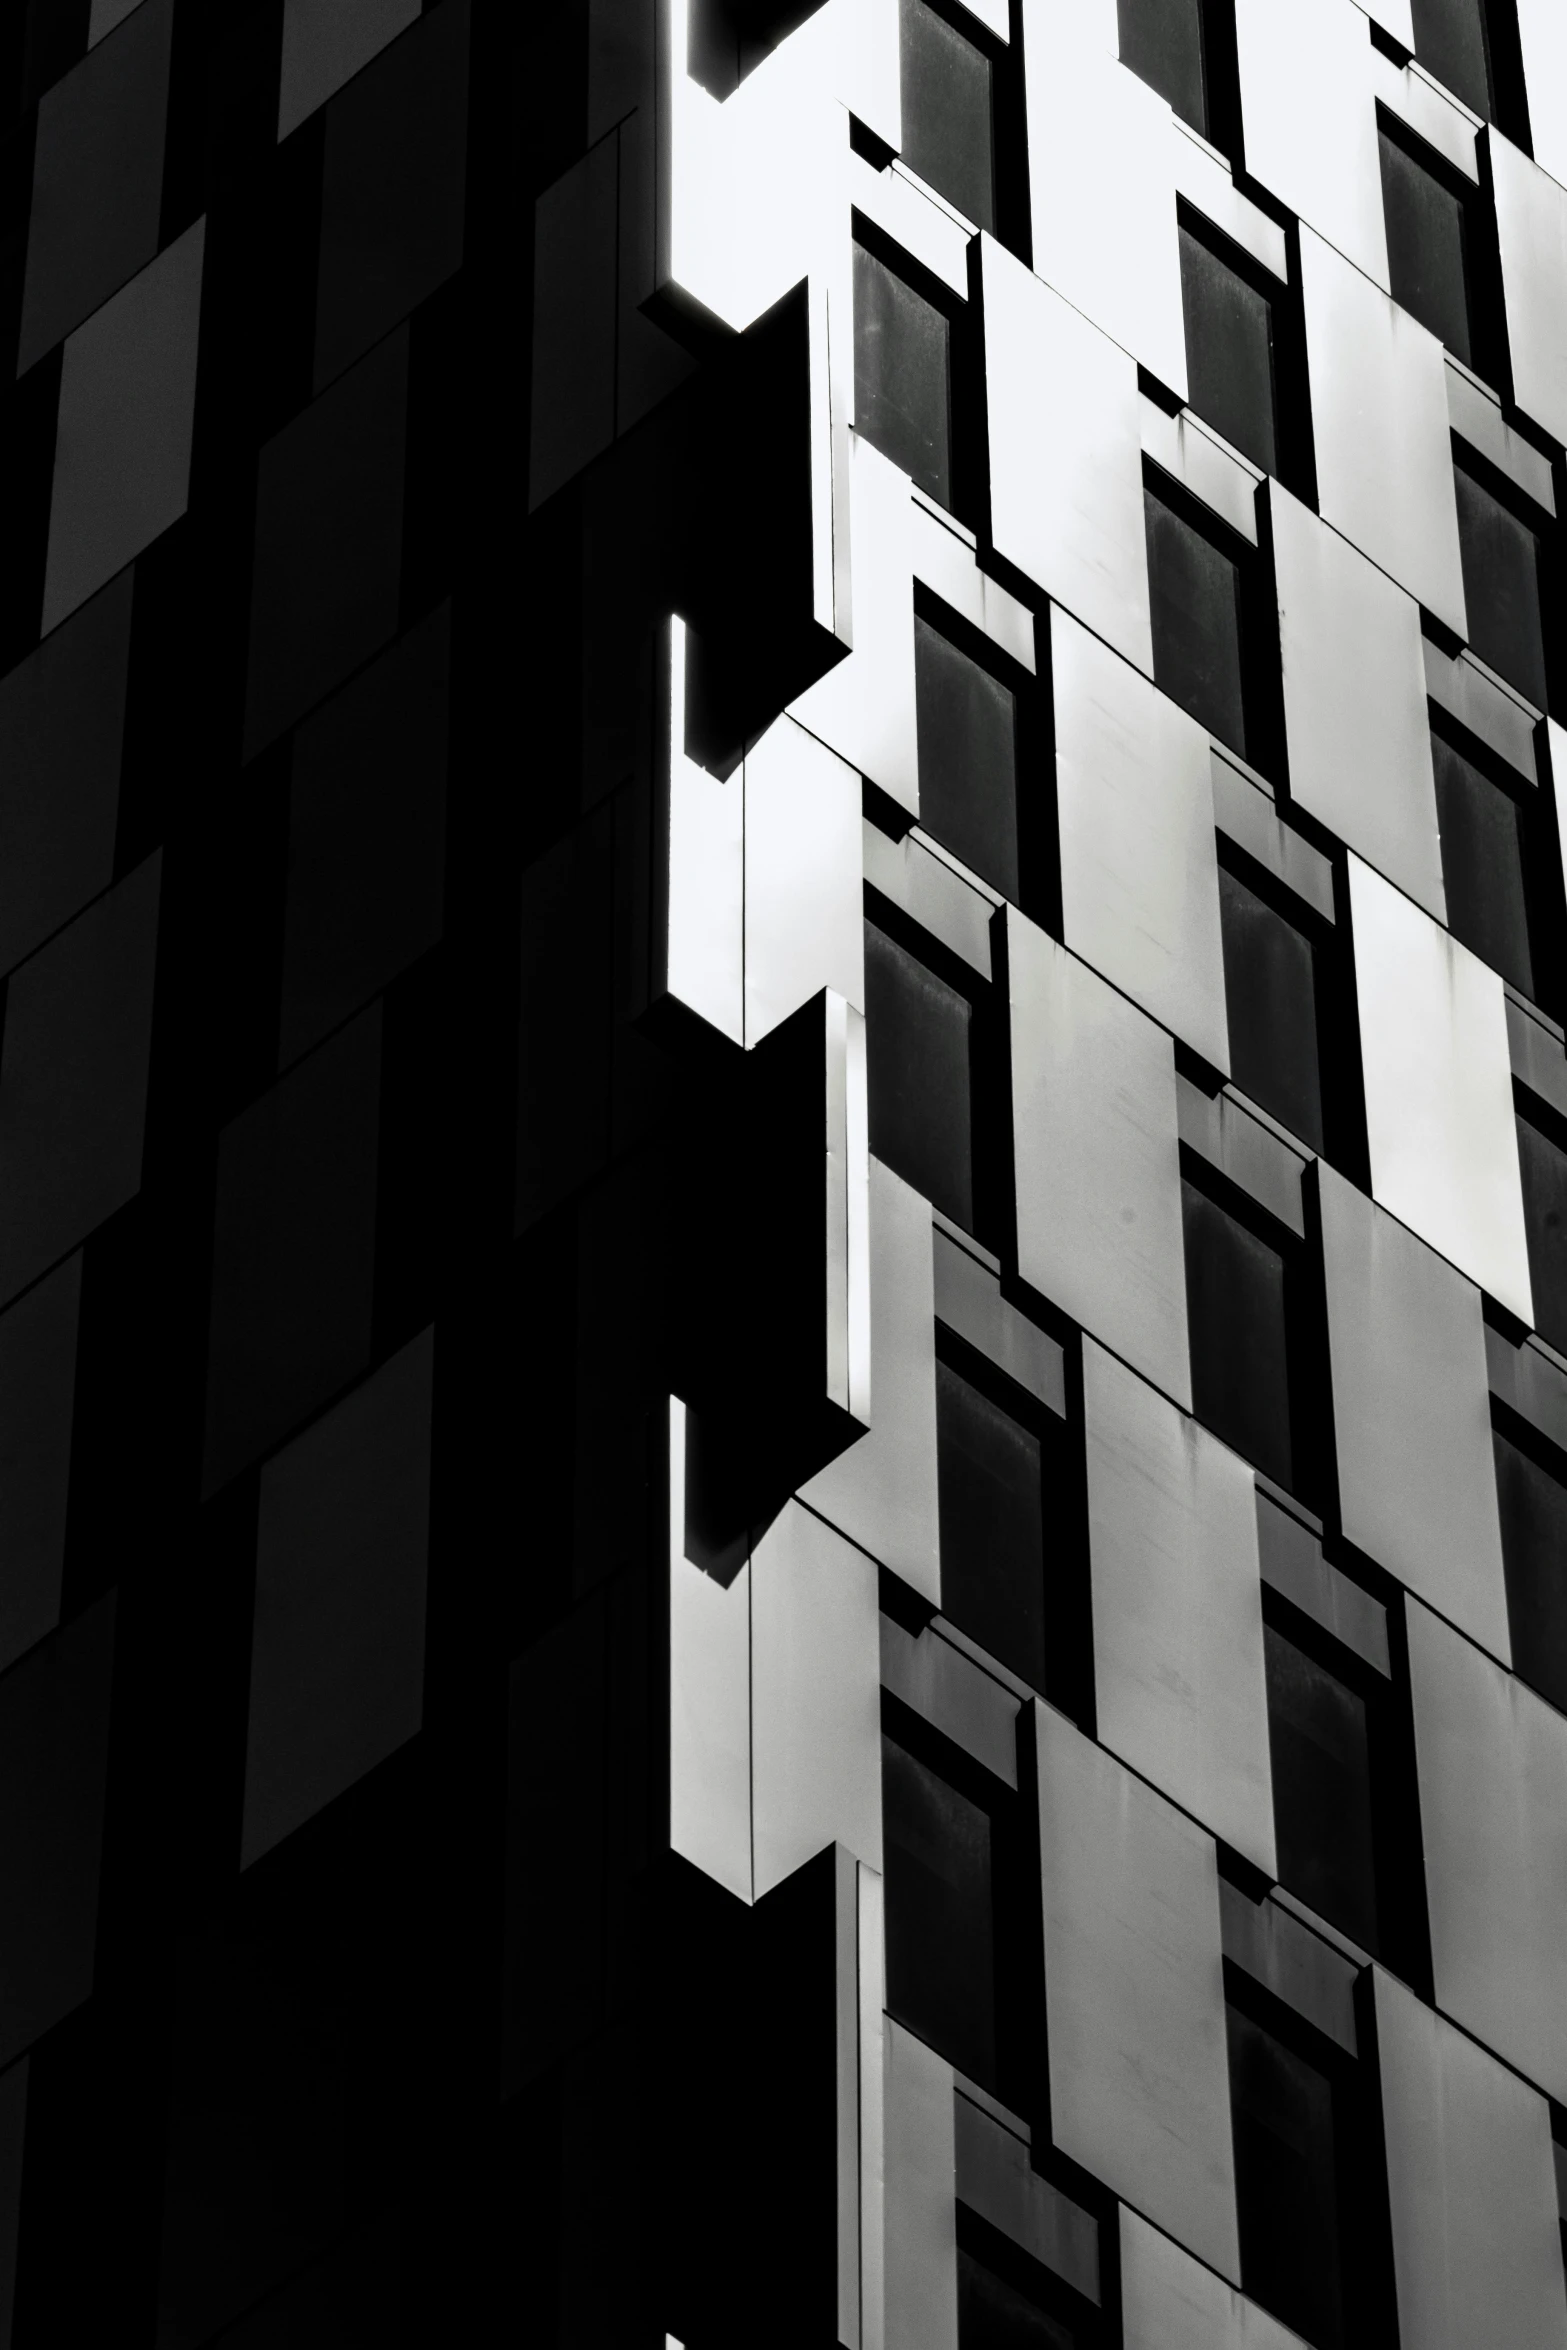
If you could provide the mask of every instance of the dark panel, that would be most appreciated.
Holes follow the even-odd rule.
[[[1484,0],[1410,0],[1416,55],[1429,72],[1484,120],[1492,116],[1492,100]]]
[[[996,2071],[996,2004],[991,1821],[983,1809],[891,1739],[883,1737],[883,1779],[888,2010],[978,2084],[993,2085]]]
[[[160,852],[99,901],[11,976],[6,1003],[3,1056],[0,1060],[0,1299],[9,1298],[137,1193],[141,1180],[161,867]]]
[[[1221,863],[1219,869],[1221,927],[1232,1076],[1237,1086],[1316,1151],[1323,1149],[1315,948],[1309,938]]]
[[[59,1615],[70,1473],[77,1335],[82,1261],[78,1252],[26,1293],[0,1319],[0,1592],[0,1671],[53,1629]]]
[[[854,249],[855,355],[855,429],[943,504],[950,504],[949,323],[943,313],[858,244]]]
[[[1017,723],[1014,693],[916,614],[915,621],[917,718],[921,824],[1015,904],[1018,899]]]
[[[1529,1120],[1521,1118],[1516,1122],[1535,1328],[1553,1346],[1567,1353],[1567,1152]]]
[[[207,1388],[204,1487],[208,1493],[366,1367],[371,1335],[382,1014],[376,1004],[309,1057],[224,1130],[219,1140]]]
[[[1366,1950],[1379,1948],[1368,1721],[1365,1699],[1268,1623],[1264,1628],[1279,1879]]]
[[[1455,356],[1470,365],[1473,360],[1464,209],[1458,197],[1384,132],[1379,139],[1391,289],[1394,299],[1431,330]]]
[[[1336,2350],[1344,2338],[1332,2085],[1315,2067],[1233,2006],[1227,2012],[1242,2278],[1246,2293],[1323,2350]]]
[[[1440,736],[1433,736],[1432,748],[1449,929],[1454,935],[1527,996],[1536,996],[1522,845],[1522,812],[1517,802]]]
[[[405,329],[391,335],[262,450],[259,464],[244,755],[248,758],[299,717],[390,637],[397,626],[402,538],[404,451],[408,380],[408,337]]]
[[[980,229],[994,230],[991,64],[986,54],[920,0],[900,0],[900,50],[903,157],[908,166]]]
[[[1499,1431],[1494,1436],[1499,1511],[1514,1670],[1563,1712],[1567,1714],[1567,1487]]]
[[[1209,128],[1205,86],[1205,68],[1201,0],[1118,0],[1119,46],[1121,61],[1169,101],[1176,113],[1206,136]]]
[[[1196,1416],[1248,1460],[1285,1487],[1292,1486],[1294,1472],[1285,1265],[1279,1252],[1185,1179],[1182,1188],[1193,1399]]]
[[[461,263],[464,219],[469,12],[468,0],[447,0],[331,102],[326,119],[314,372],[316,389],[330,381],[451,276]]]
[[[1531,528],[1461,466],[1454,467],[1462,566],[1470,644],[1475,652],[1542,709],[1547,696],[1541,597],[1539,540]]]
[[[1155,679],[1156,683],[1205,727],[1245,755],[1247,748],[1240,627],[1239,581],[1234,561],[1149,490],[1145,497]]]
[[[282,0],[283,31],[277,137],[284,140],[316,108],[372,61],[380,51],[418,18],[422,0],[359,0],[351,11],[317,0]]]
[[[1275,419],[1273,304],[1183,226],[1179,230],[1183,306],[1190,406],[1239,450],[1271,475],[1279,472]]]
[[[1007,2281],[958,2246],[958,2350],[1075,2350],[1076,2337],[1066,2326],[1048,2316]]]
[[[443,605],[297,730],[293,751],[279,1048],[280,1063],[292,1061],[437,941],[442,928],[449,703],[450,606]]]
[[[872,924],[866,924],[866,1003],[870,1149],[934,1204],[970,1230],[974,1220],[970,1048],[971,1006],[958,992]]]
[[[113,868],[134,575],[129,569],[50,637],[0,685],[0,970],[9,970],[109,883]]]
[[[222,2334],[222,2350],[384,2350],[403,2339],[401,2328],[405,2304],[403,2235],[399,2214],[393,2212],[357,2231],[286,2284],[283,2289]]]
[[[25,2058],[0,2076],[0,2350],[14,2350],[13,2320],[20,2225],[30,2063]]]
[[[577,827],[523,873],[521,889],[521,1000],[516,1180],[516,1224],[522,1231],[595,1170],[608,1155],[610,1135],[611,821],[604,809]]]
[[[1043,1488],[1040,1440],[944,1362],[936,1366],[942,1612],[1037,1689],[1045,1688]]]

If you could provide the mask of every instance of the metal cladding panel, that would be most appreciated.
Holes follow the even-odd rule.
[[[1505,1664],[1511,1655],[1493,1458],[1485,1337],[1480,1294],[1470,1281],[1322,1162],[1318,1171],[1340,1505],[1345,1536]]]
[[[1567,440],[1567,190],[1493,129],[1489,139],[1514,391],[1518,405],[1559,441]],[[1567,54],[1563,57],[1563,81],[1567,85]]]
[[[1216,1854],[1212,1839],[1060,1715],[1036,1701],[1051,2132],[1054,2142],[1231,2280],[1240,2281]]]
[[[1188,389],[1174,182],[1174,135],[1168,103],[1085,35],[1078,0],[1029,0],[1023,17],[1034,272],[1183,399]]]
[[[744,1564],[727,1588],[688,1560],[684,1554],[686,1417],[684,1404],[672,1399],[670,1413],[670,1847],[745,1902],[752,1900],[750,1625],[750,1566]]]
[[[930,1204],[875,1158],[870,1159],[871,1429],[800,1489],[803,1500],[927,1599],[940,1606],[934,1333],[934,1277]]]
[[[1520,1319],[1533,1322],[1503,983],[1495,973],[1356,857],[1349,857],[1349,872],[1355,967],[1373,1197]]]
[[[884,2316],[886,2350],[958,2350],[954,2079],[952,2067],[889,2018],[884,2021]]]
[[[1567,1720],[1429,1611],[1413,1600],[1408,1607],[1410,1674],[1436,2000],[1441,2008],[1559,2100],[1567,2097]]]
[[[1549,2110],[1545,2098],[1378,1967],[1374,1972],[1378,2051],[1398,2310],[1402,2339],[1425,2350],[1466,2350],[1490,2340],[1525,2350],[1567,2350],[1567,2311]]]
[[[1236,0],[1236,25],[1248,172],[1385,290],[1389,282],[1370,45],[1366,17],[1348,0]]]
[[[913,601],[913,546],[910,485],[906,476],[861,436],[853,441],[850,487],[850,598],[853,650],[790,707],[790,715],[911,813],[919,813]]]
[[[1255,1487],[1250,1467],[1089,1339],[1083,1363],[1097,1729],[1099,1740],[1270,1876],[1276,1874]]]
[[[744,791],[740,775],[721,781],[690,759],[685,748],[688,636],[685,622],[675,616],[667,626],[668,694],[665,723],[667,791],[667,915],[663,950],[667,992],[736,1043],[743,1043],[745,1018]]]
[[[1441,920],[1446,914],[1418,607],[1412,598],[1275,482],[1270,487],[1291,797]]]
[[[834,1841],[879,1872],[882,1860],[879,1623],[876,1564],[798,1502],[789,1502],[753,1548],[750,1564],[753,1839],[756,1896],[761,1896]]]
[[[1537,162],[1560,183],[1567,184],[1567,15],[1556,0],[1517,0],[1518,23],[1527,87],[1531,142]]]
[[[862,860],[862,791],[859,773],[787,716],[776,721],[746,753],[744,765],[744,944],[746,1045],[753,1045],[825,987],[864,1013],[864,926]]]
[[[1228,1072],[1229,1060],[1209,739],[1205,730],[1061,609],[1050,614],[1064,938],[1067,945],[1216,1068]]]
[[[1459,635],[1467,635],[1443,347],[1436,337],[1320,237],[1302,227],[1300,254],[1321,516]]]
[[[1152,644],[1136,362],[987,234],[981,240],[992,539],[995,548],[1148,675],[1152,675]]]
[[[1011,907],[1006,910],[1019,1275],[1184,1407],[1191,1402],[1174,1054],[1170,1038],[1085,965]]]
[[[1124,2350],[1302,2350],[1301,2338],[1257,2307],[1124,2204],[1120,2210],[1120,2252]]]

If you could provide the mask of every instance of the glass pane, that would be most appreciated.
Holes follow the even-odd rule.
[[[1439,338],[1462,362],[1472,364],[1463,209],[1458,198],[1384,133],[1380,137],[1382,179],[1391,289],[1394,299]]]
[[[874,1154],[966,1229],[973,1225],[970,1040],[971,1007],[965,998],[872,924],[866,924],[866,1003],[870,1148]]]
[[[1567,1154],[1528,1121],[1519,1118],[1517,1128],[1535,1328],[1554,1348],[1567,1353]]]
[[[1411,0],[1415,52],[1422,65],[1477,114],[1488,120],[1492,111],[1482,0]]]
[[[1246,750],[1240,641],[1239,584],[1234,563],[1150,491],[1145,496],[1155,677],[1157,684],[1211,732],[1244,755]]]
[[[1562,1711],[1567,1712],[1567,1488],[1498,1432],[1494,1437],[1501,1531],[1514,1662],[1519,1675]]]
[[[1367,1715],[1364,1699],[1268,1624],[1264,1627],[1276,1838],[1280,1881],[1369,1952],[1378,1945]]]
[[[1470,643],[1475,653],[1543,710],[1547,699],[1539,577],[1539,544],[1533,531],[1461,467],[1455,467],[1459,530]]]
[[[1304,934],[1221,865],[1219,872],[1222,938],[1232,1075],[1237,1086],[1316,1151],[1323,1149],[1314,947]]]
[[[994,231],[992,148],[991,63],[985,55],[920,0],[900,0],[902,154],[906,164],[977,227]]]
[[[944,315],[863,248],[854,247],[856,429],[943,505],[950,503],[948,351],[949,323]]]
[[[1007,2283],[960,2248],[958,2254],[958,2350],[1075,2350],[1076,2337],[1070,2329],[1049,2317]]]
[[[1012,692],[918,616],[915,623],[920,823],[1014,903],[1018,899],[1015,700]]]
[[[1200,0],[1118,0],[1119,48],[1122,62],[1163,96],[1184,120],[1206,136],[1208,131]]]
[[[1274,394],[1272,305],[1262,294],[1182,228],[1179,233],[1190,405],[1237,449],[1269,473],[1277,473]]]
[[[1437,735],[1432,745],[1449,926],[1453,934],[1527,995],[1534,994],[1518,803]]]
[[[1343,2336],[1332,2087],[1320,2072],[1241,2012],[1230,2007],[1227,2016],[1242,2277],[1245,2293],[1323,2350],[1335,2350]]]
[[[1042,1466],[1040,1440],[942,1361],[937,1363],[937,1414],[942,1594],[943,1612],[998,1659],[1042,1690],[1044,1661]]]
[[[887,2009],[978,2084],[993,2088],[995,2073],[995,2001],[991,1822],[985,1811],[890,1739],[883,1737],[883,1775]]]
[[[1279,1253],[1184,1179],[1182,1191],[1194,1412],[1215,1434],[1287,1489],[1293,1476],[1284,1263]]]

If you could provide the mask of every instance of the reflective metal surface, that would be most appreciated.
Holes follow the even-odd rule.
[[[1124,2350],[1299,2350],[1300,2338],[1244,2297],[1125,2204],[1119,2214]]]
[[[1389,282],[1367,19],[1349,0],[1236,0],[1236,25],[1248,170],[1284,204],[1384,289]]]
[[[1558,441],[1567,439],[1567,190],[1494,130],[1489,138],[1514,390],[1518,405]]]

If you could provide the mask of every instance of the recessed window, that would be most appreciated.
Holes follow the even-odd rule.
[[[950,323],[944,312],[862,245],[854,245],[855,354],[855,429],[944,506],[951,503],[950,392]]]
[[[1323,1150],[1323,1114],[1318,1029],[1317,947],[1302,927],[1221,862],[1219,868],[1221,926],[1232,1077],[1239,1088],[1315,1151]]]
[[[1392,298],[1436,335],[1446,348],[1467,365],[1477,365],[1472,320],[1470,230],[1467,202],[1448,181],[1383,129],[1380,135],[1381,173]]]
[[[1552,1347],[1567,1353],[1567,1152],[1555,1137],[1532,1119],[1520,1116],[1516,1122],[1535,1329]]]
[[[1542,608],[1541,541],[1538,532],[1490,485],[1464,464],[1455,465],[1455,488],[1470,646],[1476,654],[1542,710],[1547,704],[1547,682]]]
[[[1439,735],[1434,735],[1432,747],[1449,929],[1451,933],[1531,999],[1536,993],[1523,845],[1524,810],[1519,800]]]
[[[1337,2350],[1344,2338],[1339,2152],[1334,2086],[1327,2072],[1233,2004],[1226,2009],[1242,2281],[1246,2294],[1321,2350]]]
[[[1014,692],[921,616],[915,616],[917,728],[921,823],[973,870],[1014,902],[1018,900],[1017,710]]]
[[[1032,2298],[958,2245],[958,2350],[1076,2350],[1078,2337],[1069,2326],[1044,2312]]]
[[[1486,18],[1483,0],[1410,0],[1416,55],[1422,65],[1477,115],[1490,120],[1493,110]]]
[[[1179,116],[1206,137],[1209,133],[1202,0],[1117,0],[1120,61],[1165,98]]]
[[[1145,513],[1151,600],[1154,672],[1156,683],[1213,734],[1246,757],[1248,753],[1248,713],[1242,637],[1242,578],[1237,558],[1152,487],[1145,488]]]
[[[980,229],[995,230],[991,61],[987,55],[923,0],[900,0],[900,41],[903,156],[908,166]]]
[[[1291,1307],[1294,1284],[1283,1250],[1184,1177],[1182,1195],[1193,1406],[1197,1417],[1226,1443],[1283,1487],[1294,1490],[1298,1471],[1292,1367]]]
[[[941,1210],[972,1231],[974,1222],[971,1003],[962,993],[876,925],[866,923],[866,1023],[870,1150]]]
[[[1567,1714],[1567,1484],[1529,1450],[1498,1429],[1494,1434],[1498,1502],[1514,1668],[1520,1677]]]
[[[1273,301],[1183,224],[1179,232],[1190,406],[1244,455],[1269,474],[1279,473],[1275,401],[1275,326]]]
[[[1264,1625],[1269,1727],[1279,1881],[1369,1952],[1379,1946],[1371,1766],[1371,1728],[1367,1696],[1346,1674],[1336,1673],[1271,1623]]]
[[[1045,1687],[1044,1553],[1045,1547],[1044,1457],[1041,1436],[948,1361],[937,1359],[937,1424],[942,1611],[997,1659],[1042,1691]]]
[[[994,2089],[997,2066],[996,1952],[993,1821],[986,1808],[888,1735],[883,1737],[883,1792],[887,1999],[888,2011],[979,2085]]]

